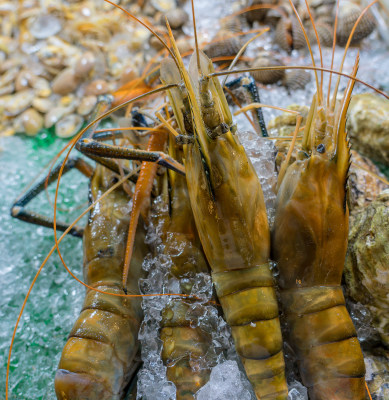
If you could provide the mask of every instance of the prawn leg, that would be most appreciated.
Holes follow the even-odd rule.
[[[26,222],[50,228],[53,228],[53,219],[30,210],[26,209],[27,204],[34,198],[40,194],[41,192],[45,190],[46,186],[56,181],[62,166],[62,162],[55,167],[55,168],[51,170],[49,175],[41,180],[32,187],[22,196],[17,199],[13,204],[11,208],[11,216]],[[68,159],[64,166],[63,173],[64,174],[75,168],[85,176],[89,178],[93,175],[93,168],[81,158],[77,157]],[[69,232],[70,235],[77,237],[82,238],[84,229],[78,226],[74,226]],[[64,231],[69,227],[69,224],[58,221],[56,223],[57,230]]]
[[[88,139],[82,139],[80,142],[79,148],[82,153],[89,156],[91,155],[106,158],[136,160],[144,162],[153,162],[157,164],[173,170],[182,174],[185,174],[184,166],[173,159],[168,155],[160,151],[149,151],[130,148],[126,148],[121,146],[110,145],[98,142],[99,141]]]
[[[259,93],[254,79],[251,75],[243,77],[237,78],[229,82],[225,85],[228,89],[233,90],[240,88],[242,88],[244,92],[244,96],[247,100],[248,103],[261,103]],[[267,130],[262,110],[262,108],[258,108],[254,110],[253,109],[252,113],[260,129],[262,137],[269,137]]]

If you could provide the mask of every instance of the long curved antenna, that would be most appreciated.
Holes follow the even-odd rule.
[[[236,63],[247,47],[250,43],[266,32],[267,32],[271,29],[267,27],[262,30],[254,36],[248,40],[246,42],[241,48],[234,58],[227,70],[232,70]],[[228,75],[226,75],[226,76],[222,83],[222,87],[224,87],[228,78]]]
[[[194,0],[191,0],[192,13],[193,23],[194,32],[195,44],[196,55],[198,72],[199,72],[199,76],[201,74],[200,65],[200,61],[199,50],[197,34],[196,23],[194,5]]]
[[[333,42],[332,48],[331,65],[331,69],[333,69],[334,60],[336,43],[337,28],[338,22],[339,6],[340,0],[337,0],[336,7],[336,11],[334,27]],[[332,73],[330,73],[329,80],[327,95],[327,109],[329,108],[330,102],[330,94],[332,79]]]
[[[239,15],[243,14],[247,12],[252,11],[263,9],[273,9],[279,12],[284,18],[288,17],[287,13],[278,5],[276,5],[268,3],[264,3],[262,4],[249,6],[231,14],[221,19],[223,20],[227,20]]]
[[[226,70],[212,73],[207,76],[209,77],[222,76],[232,74],[246,72],[250,72],[270,70],[285,70],[289,69],[300,70],[311,70],[322,71],[334,74],[352,79],[356,82],[360,83],[369,88],[373,90],[389,100],[389,95],[383,91],[378,89],[372,85],[358,78],[352,76],[352,75],[334,70],[333,69],[309,66],[271,66],[269,67],[247,68],[243,69],[227,71]]]
[[[352,29],[345,47],[344,53],[339,71],[340,72],[342,72],[347,52],[351,43],[352,38],[357,27],[362,18],[373,5],[379,1],[380,0],[374,0],[374,1],[364,8],[355,23]],[[340,81],[340,76],[338,76],[337,82],[335,88],[332,100],[331,106],[334,110],[335,107],[336,97]]]
[[[316,67],[312,49],[310,43],[310,42],[303,24],[297,10],[294,5],[292,0],[288,0],[294,12],[302,30],[308,47],[312,62],[313,67]],[[317,91],[318,92],[319,104],[323,103],[321,102],[322,97],[320,91],[319,81],[318,78],[317,72],[315,69],[315,76]]]
[[[320,57],[320,65],[322,68],[324,67],[323,62],[323,58],[322,49],[319,36],[316,27],[316,25],[313,18],[308,1],[306,0],[305,1],[305,2],[312,26],[314,30],[315,35],[318,45]],[[321,71],[320,88],[322,96],[323,94],[323,71]]]

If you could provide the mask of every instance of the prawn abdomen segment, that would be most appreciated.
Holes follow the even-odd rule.
[[[227,321],[230,326],[237,351],[242,361],[249,379],[259,399],[286,399],[288,394],[285,380],[284,363],[282,348],[283,344],[281,335],[277,301],[272,274],[269,265],[266,263],[261,265],[237,270],[230,270],[211,274]]]
[[[308,388],[314,399],[348,400],[355,399],[364,399],[364,381],[365,367],[361,350],[352,321],[345,306],[345,300],[340,286],[315,286],[304,288],[296,288],[282,291],[281,295],[290,328],[290,339],[300,363],[300,372],[304,383]]]

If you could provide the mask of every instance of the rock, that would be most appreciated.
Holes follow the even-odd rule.
[[[350,220],[349,240],[344,273],[348,293],[353,300],[366,305],[373,317],[373,324],[380,335],[382,342],[389,347],[389,227],[389,190],[385,190],[368,206],[355,213]]]
[[[378,352],[376,349],[374,355],[372,352],[364,351],[364,357],[366,368],[366,374],[365,378],[371,395],[373,399],[378,400],[384,400],[389,399],[389,352],[379,348]]]
[[[368,93],[353,95],[348,111],[347,128],[353,148],[363,155],[368,157],[372,160],[383,164],[389,166],[389,100],[375,94]]]
[[[355,151],[351,150],[352,158],[351,157],[352,162],[349,174],[349,208],[351,213],[356,209],[366,206],[372,202],[382,191],[388,187],[383,181],[379,180],[376,176],[386,179],[380,171],[375,165],[375,164]]]

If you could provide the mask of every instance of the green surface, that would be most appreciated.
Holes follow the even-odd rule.
[[[17,316],[29,286],[42,261],[50,250],[54,242],[52,230],[27,223],[11,218],[9,211],[12,203],[22,191],[62,147],[67,143],[54,137],[51,131],[43,131],[33,139],[20,136],[0,138],[0,181],[1,185],[0,206],[0,284],[1,289],[0,326],[0,360],[2,372],[0,376],[0,399],[5,399],[5,372],[9,347]],[[60,354],[74,320],[81,307],[84,289],[68,275],[55,253],[46,265],[34,288],[28,301],[17,333],[11,361],[10,392],[10,399],[55,399],[53,380]],[[57,217],[71,222],[87,205],[88,180],[76,171],[71,171],[62,179],[58,206],[70,211],[59,212]],[[60,246],[69,268],[81,278],[82,262],[82,240],[68,236]],[[44,193],[27,206],[32,209],[50,215],[53,211]],[[49,189],[49,196],[53,201],[55,185]]]

